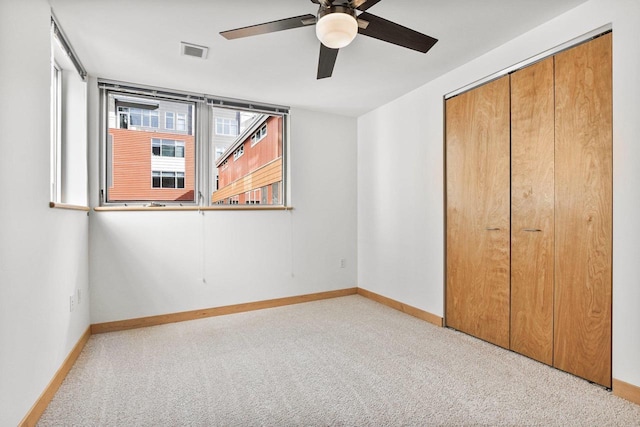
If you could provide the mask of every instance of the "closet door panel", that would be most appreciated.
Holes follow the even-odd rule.
[[[555,164],[555,212],[556,240],[555,261],[554,366],[605,386],[611,387],[611,338],[612,190],[612,104],[611,33],[556,55],[555,60],[556,131]]]
[[[554,216],[554,68],[553,57],[511,74],[511,189],[512,195],[511,216],[511,349],[542,362],[551,365],[553,360]]]
[[[510,145],[509,77],[506,76],[446,101],[446,120],[447,246],[446,320],[447,325],[503,347],[509,347],[510,263]]]

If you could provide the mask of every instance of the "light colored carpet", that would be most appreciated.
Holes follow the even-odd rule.
[[[41,419],[38,426],[292,426],[519,425],[640,426],[640,407],[618,398],[598,386],[458,332],[434,326],[356,295],[335,299],[134,330],[92,336],[78,360]]]

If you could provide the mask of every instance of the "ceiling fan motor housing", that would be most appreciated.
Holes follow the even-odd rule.
[[[316,25],[316,34],[319,40],[327,47],[334,49],[338,49],[346,46],[354,39],[358,31],[358,26],[356,14],[354,9],[346,6],[332,6],[328,8],[321,7],[318,13],[318,19]]]

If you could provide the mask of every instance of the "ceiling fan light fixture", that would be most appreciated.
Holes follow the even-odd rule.
[[[336,49],[342,48],[351,43],[357,34],[358,30],[358,25],[354,10],[343,6],[333,6],[330,8],[321,10],[318,15],[318,20],[316,24],[316,34],[321,43],[329,48]]]

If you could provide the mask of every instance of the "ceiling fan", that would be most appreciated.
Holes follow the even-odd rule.
[[[357,33],[421,52],[425,53],[439,40],[371,14],[365,11],[382,0],[309,0],[319,6],[317,16],[308,14],[220,32],[226,39],[234,39],[308,26],[316,25],[316,34],[321,43],[317,75],[317,79],[331,77],[339,49],[349,44],[355,37]]]

